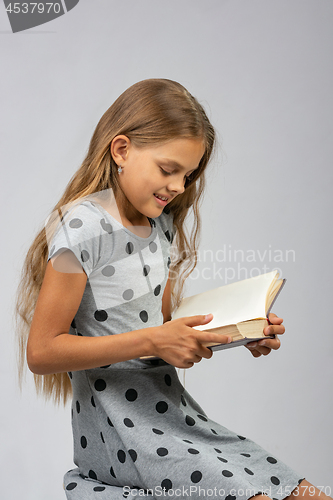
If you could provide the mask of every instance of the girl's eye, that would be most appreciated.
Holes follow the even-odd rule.
[[[164,169],[160,167],[160,169],[163,175],[170,175],[173,173],[164,170]]]

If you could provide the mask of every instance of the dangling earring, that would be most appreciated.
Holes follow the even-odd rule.
[[[120,164],[118,167],[118,173],[120,174],[123,170],[122,166]]]

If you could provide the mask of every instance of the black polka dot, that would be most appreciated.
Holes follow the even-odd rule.
[[[140,319],[144,322],[146,323],[148,320],[148,314],[146,310],[142,310],[139,314]]]
[[[195,424],[195,421],[191,416],[187,415],[186,416],[185,421],[187,425],[192,426],[196,425]]]
[[[126,249],[125,247],[126,253],[130,254],[133,253],[134,249],[134,246],[132,242],[128,242],[126,245]]]
[[[125,426],[130,427],[134,427],[134,425],[132,421],[133,420],[128,419],[130,418],[125,418],[124,421]]]
[[[167,455],[168,454],[168,450],[166,448],[160,447],[162,448],[158,448],[156,451],[157,454],[162,457]]]
[[[269,479],[271,479],[271,481],[274,485],[278,485],[280,484],[280,480],[275,476],[273,476]]]
[[[236,496],[231,495],[227,495],[225,499],[226,500],[236,500]]]
[[[79,415],[80,412],[80,405],[79,401],[76,401],[76,410]]]
[[[71,327],[75,329],[76,329],[76,324],[75,319],[74,317],[71,323]]]
[[[167,266],[169,269],[171,262],[171,261],[170,257],[168,257],[167,262]]]
[[[247,457],[251,457],[251,455],[246,453],[241,453],[242,456]]]
[[[104,310],[96,310],[94,314],[95,319],[100,322],[103,322],[107,320],[108,316],[107,312]]]
[[[211,432],[216,435],[217,435],[217,432],[213,429],[211,429]]]
[[[233,475],[233,473],[228,470],[223,470],[222,473],[223,476],[228,477],[232,477]]]
[[[72,228],[80,228],[83,224],[82,220],[78,218],[76,218],[72,219],[69,223],[69,227]]]
[[[161,487],[167,491],[171,489],[172,487],[172,483],[170,479],[164,479],[161,483]]]
[[[113,427],[113,423],[111,421],[109,417],[107,419],[107,424],[108,422],[109,426]]]
[[[72,482],[70,483],[66,486],[66,490],[70,491],[74,489],[75,487],[76,489],[77,484],[76,482]]]
[[[143,275],[146,276],[149,274],[150,270],[150,266],[148,265],[144,265],[143,270]]]
[[[168,230],[165,232],[165,235],[168,241],[170,242],[171,240],[170,234]]]
[[[238,435],[238,438],[241,440],[245,440],[246,438],[242,436]]]
[[[168,409],[168,404],[164,401],[159,401],[156,405],[156,410],[157,412],[162,414],[166,412]]]
[[[216,448],[213,449],[218,453],[222,453],[222,451]]]
[[[181,402],[183,406],[186,406],[187,404],[184,397],[183,396],[182,394],[181,396]]]
[[[131,458],[133,461],[134,463],[138,457],[138,456],[135,450],[128,450],[128,453]]]
[[[97,476],[96,474],[93,470],[89,470],[88,476],[92,479],[97,480]]]
[[[90,256],[87,250],[82,250],[81,253],[81,261],[83,262],[87,262],[89,260]]]
[[[193,444],[193,442],[189,440],[184,439],[183,441],[190,444]]]
[[[166,374],[164,378],[165,382],[167,386],[171,386],[172,381],[170,375],[168,374]]]
[[[100,432],[100,436],[103,443],[105,443],[104,437],[102,432]]]
[[[131,388],[126,391],[125,396],[128,401],[132,402],[136,400],[138,396],[138,394],[136,390]]]
[[[128,452],[134,463],[137,459],[137,454],[135,450],[133,449],[129,449]]]
[[[227,461],[226,459],[221,457],[217,457],[218,459],[219,460],[224,463],[228,463],[228,459]]]
[[[124,463],[126,460],[126,455],[124,451],[122,450],[118,450],[117,455],[119,462]]]
[[[83,479],[87,479],[88,476],[86,476],[81,473],[79,473],[79,476]]]
[[[105,487],[101,486],[97,486],[93,488],[93,491],[98,492],[104,491],[105,489]]]
[[[272,464],[276,464],[277,462],[277,460],[275,458],[271,457],[267,457],[267,461]]]
[[[249,470],[251,469],[245,468],[244,469],[244,470],[247,474],[252,475],[254,475],[253,471]]]
[[[199,451],[195,449],[191,448],[189,448],[188,451],[188,453],[193,454],[199,454]]]
[[[161,290],[161,285],[157,285],[155,289],[154,290],[154,295],[157,296],[158,296]]]
[[[108,234],[112,234],[113,229],[111,224],[106,222],[105,219],[101,219],[100,222],[101,226],[105,232],[106,231]]]
[[[164,432],[158,429],[154,428],[152,430],[155,434],[159,435],[163,435],[164,433]]]
[[[197,414],[198,418],[202,420],[203,421],[207,422],[208,420],[205,416],[198,414],[198,416]]]
[[[100,392],[104,390],[105,390],[106,386],[106,382],[102,379],[97,379],[94,384],[95,389]]]
[[[110,467],[110,473],[115,479],[116,477],[113,467]]]
[[[157,247],[156,243],[152,241],[152,242],[149,243],[149,248],[152,253],[155,253],[157,251]]]
[[[134,291],[132,289],[128,289],[123,292],[122,296],[124,300],[130,300],[132,299],[134,295]]]
[[[91,403],[93,407],[96,407],[95,402],[93,396],[91,398]]]
[[[102,270],[102,274],[107,277],[112,277],[115,272],[115,268],[111,265],[106,265]]]
[[[80,441],[82,448],[84,448],[84,450],[87,446],[87,440],[85,436],[81,436],[81,440]]]
[[[191,481],[194,483],[198,483],[202,478],[202,473],[199,471],[194,471],[191,475]]]

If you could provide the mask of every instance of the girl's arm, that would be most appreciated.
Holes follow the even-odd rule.
[[[162,307],[163,321],[164,323],[171,320],[171,293],[170,278],[168,278],[164,291],[162,299]]]
[[[76,336],[69,334],[70,325],[79,307],[86,284],[86,274],[78,266],[75,272],[59,272],[54,269],[51,261],[49,261],[38,299],[29,335],[27,350],[27,359],[30,370],[38,374],[45,374],[88,369],[146,356],[158,356],[177,367],[186,368],[201,360],[202,357],[209,358],[213,354],[210,350],[202,346],[201,342],[219,342],[223,341],[220,335],[196,330],[190,327],[210,322],[213,317],[196,316],[169,321],[158,327],[151,327],[119,334],[95,337]],[[226,336],[224,342],[228,341]]]

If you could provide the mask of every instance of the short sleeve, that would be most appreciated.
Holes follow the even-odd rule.
[[[104,247],[110,247],[113,230],[112,226],[108,220],[106,220],[96,206],[91,202],[82,202],[63,215],[62,220],[59,221],[53,236],[49,244],[49,249],[48,260],[52,258],[60,249],[68,249],[73,252],[77,259],[80,263],[88,277],[99,265],[104,251]]]

